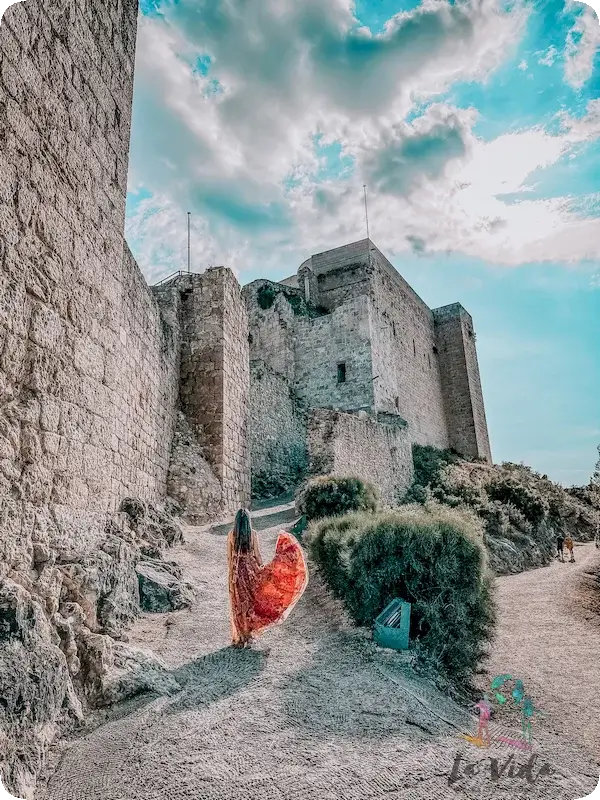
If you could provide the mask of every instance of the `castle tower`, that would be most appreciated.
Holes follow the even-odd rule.
[[[182,276],[179,281],[183,296],[181,312],[182,326],[180,394],[181,407],[222,487],[222,510],[225,514],[234,512],[241,506],[245,506],[250,498],[250,472],[248,442],[248,399],[250,383],[248,329],[247,314],[239,286],[231,270],[217,266],[203,273]]]
[[[456,303],[433,310],[442,381],[443,392],[451,447],[468,456],[484,458],[491,463],[492,459],[480,377],[472,318],[460,304]]]

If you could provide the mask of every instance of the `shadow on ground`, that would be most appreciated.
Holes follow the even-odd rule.
[[[317,738],[335,736],[354,738],[386,738],[407,734],[409,727],[412,736],[418,735],[425,740],[437,735],[447,735],[450,729],[443,721],[427,711],[426,707],[398,685],[391,682],[377,669],[377,653],[372,651],[367,642],[361,643],[356,635],[338,632],[323,642],[310,665],[294,674],[281,686],[280,693],[282,707],[291,724]]]
[[[172,673],[183,689],[168,705],[166,713],[174,713],[203,708],[235,693],[250,684],[262,672],[268,655],[264,651],[248,649],[240,649],[229,646],[188,663]]]
[[[145,674],[147,668],[140,668],[139,672],[128,676],[130,686],[140,687],[132,691],[131,695],[111,706],[98,709],[87,718],[84,724],[74,729],[74,739],[86,735],[104,724],[118,721],[140,713],[161,698],[171,697],[163,713],[172,714],[188,710],[204,708],[248,686],[262,671],[266,663],[267,653],[259,650],[242,650],[230,646],[194,660],[174,670],[168,670],[154,663],[149,674]]]

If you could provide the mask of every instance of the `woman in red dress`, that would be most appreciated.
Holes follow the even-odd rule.
[[[302,550],[297,540],[291,534],[283,532],[279,534],[274,558],[267,564],[263,564],[256,534],[252,529],[248,511],[241,509],[236,516],[233,530],[228,535],[229,592],[230,597],[232,640],[235,647],[249,647],[252,637],[270,625],[281,622],[286,618],[302,595],[308,583],[308,573]]]

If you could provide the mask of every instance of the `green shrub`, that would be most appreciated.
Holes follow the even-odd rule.
[[[294,314],[298,316],[303,316],[308,315],[305,302],[298,295],[290,294],[285,294],[286,299],[291,307]]]
[[[457,463],[460,459],[459,455],[453,449],[441,450],[431,446],[425,446],[416,444],[412,446],[412,451],[414,470],[414,486],[425,487],[434,484],[435,480],[442,469],[449,464]]]
[[[264,310],[271,308],[276,298],[277,293],[273,287],[268,285],[262,285],[257,292],[257,301],[259,306]]]
[[[557,532],[570,533],[575,540],[588,541],[593,538],[595,530],[595,511],[590,491],[584,487],[567,490],[525,465],[508,462],[493,466],[478,459],[468,459],[460,456],[453,451],[415,445],[413,449],[415,478],[402,503],[426,503],[432,499],[451,508],[465,507],[477,514],[484,524],[491,565],[496,572],[502,574],[547,564],[552,562]]]
[[[366,511],[375,511],[377,507],[377,494],[375,489],[372,485],[357,478],[351,477],[319,476],[308,481],[301,489],[297,498],[297,509],[310,521],[327,517],[341,516],[349,512]]]
[[[411,637],[421,658],[434,665],[441,672],[452,678],[469,678],[485,654],[487,642],[492,638],[495,611],[481,528],[476,518],[468,512],[454,511],[430,502],[427,506],[405,506],[395,511],[373,514],[352,514],[312,523],[304,537],[311,554],[330,588],[344,603],[353,620],[360,625],[371,626],[378,615],[392,599],[399,597],[411,603]]]
[[[533,488],[522,484],[514,477],[502,480],[496,480],[490,483],[485,488],[490,499],[509,505],[510,504],[520,511],[523,516],[534,526],[538,525],[547,518],[549,511],[548,501],[544,498]]]

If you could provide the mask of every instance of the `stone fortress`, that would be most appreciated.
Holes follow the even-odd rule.
[[[412,478],[411,443],[427,444],[491,461],[491,457],[472,319],[459,303],[431,311],[369,239],[312,256],[300,266],[297,275],[277,283],[259,279],[244,288],[250,324],[251,394],[250,431],[253,486],[256,495],[292,488],[303,475],[327,472],[351,474],[373,481],[388,504],[396,503]]]

